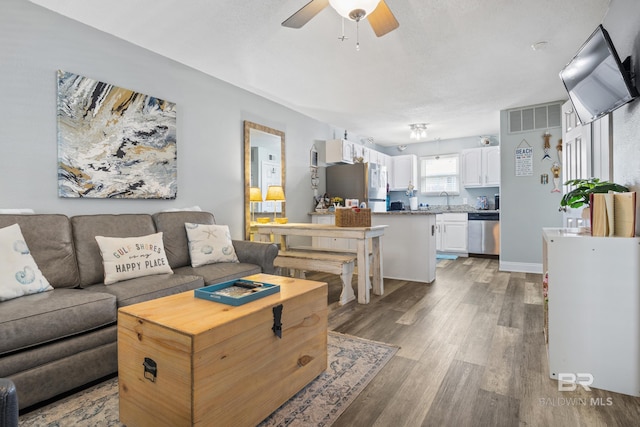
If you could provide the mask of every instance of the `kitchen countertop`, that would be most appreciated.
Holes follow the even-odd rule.
[[[450,205],[448,210],[447,205],[431,205],[427,208],[423,208],[416,211],[412,211],[408,210],[400,211],[372,212],[373,215],[424,215],[446,213],[471,213],[480,212],[495,213],[500,211],[498,210],[483,210],[477,209],[469,205]],[[334,212],[310,212],[309,215],[334,215]]]

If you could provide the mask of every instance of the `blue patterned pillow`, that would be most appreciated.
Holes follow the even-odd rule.
[[[229,227],[225,225],[211,225],[205,224],[185,223],[186,230],[189,242],[189,249],[192,268],[208,264],[224,262],[239,262],[232,243]]]
[[[0,301],[4,301],[30,294],[52,290],[53,288],[42,274],[31,254],[26,244],[20,228],[18,224],[14,224],[0,229]]]

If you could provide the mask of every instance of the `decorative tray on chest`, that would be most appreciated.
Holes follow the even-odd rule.
[[[230,281],[196,289],[194,292],[195,297],[234,306],[238,306],[281,291],[278,285],[242,279],[237,279]]]

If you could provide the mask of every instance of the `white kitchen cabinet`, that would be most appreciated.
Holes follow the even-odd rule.
[[[461,180],[464,187],[482,187],[482,159],[481,148],[475,148],[473,149],[468,149],[462,150],[461,155],[462,175]]]
[[[640,397],[640,280],[640,238],[598,237],[576,234],[577,229],[543,228],[543,267],[548,285],[547,302],[545,306],[545,335],[548,341],[549,374],[551,378],[572,382],[581,381],[592,387]]]
[[[325,143],[325,163],[353,163],[355,154],[354,148],[355,144],[354,143],[344,139],[337,140],[327,140]]]
[[[436,250],[442,252],[468,254],[468,219],[466,213],[443,213],[436,215]]]
[[[415,189],[418,190],[418,177],[417,156],[413,154],[407,155],[391,156],[392,167],[388,169],[390,191],[406,191],[410,182],[412,183]]]
[[[461,154],[462,174],[462,183],[464,187],[498,187],[500,184],[500,146],[487,147],[475,148],[462,150]]]
[[[372,163],[377,164],[381,166],[384,166],[384,157],[383,159],[384,154],[375,150],[371,149],[369,151],[369,162]]]
[[[500,181],[501,177],[500,172],[501,168],[500,167],[501,162],[500,159],[500,147],[497,146],[482,148],[483,158],[483,167],[485,179],[484,186],[500,186]]]
[[[357,252],[357,241],[353,239],[348,239],[324,237],[312,237],[312,247],[318,249],[329,249],[339,251],[344,251]],[[335,225],[335,215],[312,215],[312,223],[317,224]]]
[[[372,150],[367,147],[358,144],[354,144],[354,157],[355,161],[361,162],[364,163],[375,163],[377,162],[371,160],[371,152]]]
[[[387,167],[387,172],[389,169],[390,160],[388,160],[392,157],[382,152],[378,152],[378,163],[379,165]]]

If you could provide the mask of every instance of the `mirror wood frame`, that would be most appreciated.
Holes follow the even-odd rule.
[[[251,177],[251,129],[253,129],[280,137],[281,184],[286,195],[285,181],[286,175],[285,150],[285,133],[281,131],[249,121],[243,121],[244,127],[244,202],[245,224],[245,239],[250,241],[251,233],[251,209],[249,195],[250,197]],[[286,202],[282,202],[281,211],[281,216],[286,218],[285,208]]]

